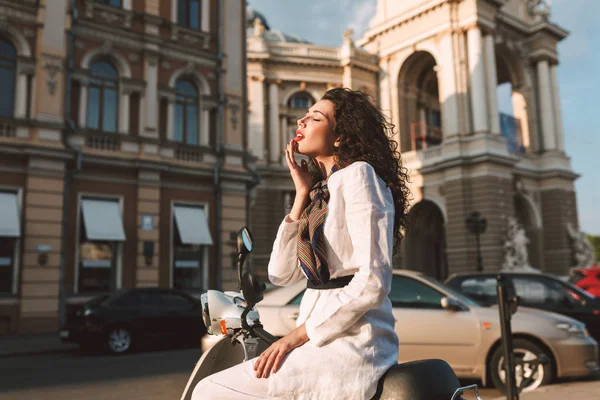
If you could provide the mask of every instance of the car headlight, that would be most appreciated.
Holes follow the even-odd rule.
[[[202,318],[208,334],[213,335],[212,325],[211,322],[208,301],[208,293],[203,293],[202,295],[201,293],[201,298]]]
[[[585,325],[584,324],[568,323],[564,322],[566,323],[560,323],[556,325],[557,328],[565,331],[579,337],[585,337],[589,336],[589,334]]]
[[[83,313],[83,315],[87,317],[88,316],[95,314],[96,309],[95,311],[95,309],[88,308],[90,309],[85,309]]]

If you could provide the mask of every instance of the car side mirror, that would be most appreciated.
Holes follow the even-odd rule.
[[[450,297],[443,297],[440,302],[443,309],[450,311],[461,311],[465,309],[465,307],[462,303],[457,300]]]

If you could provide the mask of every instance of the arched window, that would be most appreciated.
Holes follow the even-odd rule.
[[[315,103],[311,95],[305,92],[301,92],[296,94],[291,97],[288,104],[290,108],[295,109],[307,110]]]
[[[117,132],[118,110],[118,74],[115,68],[110,64],[104,61],[99,61],[91,64],[88,92],[87,117],[87,128],[107,132]]]
[[[178,2],[177,21],[179,25],[186,27],[193,30],[200,30],[201,17],[200,19],[201,12],[200,1],[198,0],[177,0]]]
[[[2,88],[0,91],[0,117],[9,117],[13,116],[15,87],[16,71],[16,51],[14,47],[9,41],[0,38],[0,87]]]
[[[176,89],[175,120],[174,140],[180,142],[193,145],[197,145],[199,136],[198,121],[198,108],[199,100],[197,87],[190,81],[185,79],[181,79],[176,82],[175,89]]]

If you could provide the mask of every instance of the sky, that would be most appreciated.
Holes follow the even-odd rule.
[[[581,175],[575,182],[578,205],[578,214],[581,231],[600,236],[600,100],[600,24],[598,20],[600,13],[600,0],[553,0],[551,20],[571,33],[558,46],[560,64],[558,71],[562,110],[565,151],[571,159],[571,165],[574,172]],[[376,10],[376,0],[248,0],[248,5],[264,15],[272,29],[299,36],[315,44],[337,46],[341,45],[343,33],[351,26],[355,31],[354,39],[361,38]],[[500,111],[509,111],[506,100],[508,93],[499,89]]]

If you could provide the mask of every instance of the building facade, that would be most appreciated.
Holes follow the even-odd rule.
[[[0,5],[0,245],[0,333],[56,331],[68,305],[121,288],[144,286],[176,287],[198,294],[210,287],[232,287],[236,280],[232,262],[232,237],[247,221],[248,190],[255,179],[249,170],[246,139],[245,30],[245,2],[240,0],[23,0],[15,1],[1,0]]]
[[[411,203],[410,224],[393,267],[419,270],[441,280],[454,272],[477,269],[476,237],[466,226],[466,219],[475,211],[487,220],[487,231],[481,235],[481,251],[484,270],[499,270],[503,261],[503,241],[510,217],[517,217],[529,237],[528,252],[532,266],[551,273],[564,274],[572,263],[572,251],[566,226],[578,226],[574,180],[578,177],[571,169],[569,157],[565,154],[557,76],[558,61],[557,44],[569,34],[549,20],[549,2],[538,0],[378,0],[376,14],[363,36],[354,45],[348,32],[340,49],[276,39],[285,35],[268,35],[268,25],[260,15],[249,13],[248,26],[249,141],[263,178],[255,192],[251,226],[262,235],[257,241],[263,244],[254,257],[265,267],[278,224],[285,214],[285,206],[293,194],[289,174],[281,161],[283,145],[291,136],[295,119],[330,86],[340,85],[372,94],[397,128],[395,139],[400,145],[404,165],[410,172]],[[499,113],[498,96],[500,85],[509,85],[512,113]]]

